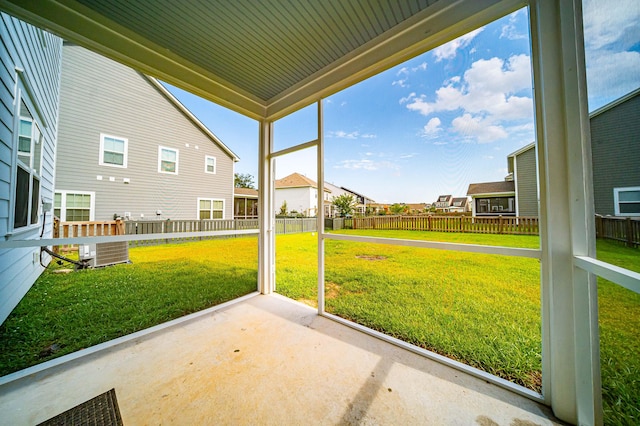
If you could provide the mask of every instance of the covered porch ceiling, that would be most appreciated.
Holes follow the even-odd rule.
[[[0,7],[8,13],[164,81],[255,119],[274,120],[437,46],[489,21],[499,13],[508,13],[524,5],[523,1],[475,0],[411,0],[387,1],[329,0],[314,2],[282,0],[195,0],[187,3],[170,0],[0,0]]]

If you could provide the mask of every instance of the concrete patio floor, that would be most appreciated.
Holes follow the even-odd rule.
[[[260,295],[143,336],[0,385],[0,423],[10,425],[33,425],[50,418],[114,387],[124,425],[155,425],[166,424],[197,425],[230,424],[234,425],[339,424],[501,425],[524,426],[558,424],[548,408],[501,388],[317,315],[314,309],[277,295]]]

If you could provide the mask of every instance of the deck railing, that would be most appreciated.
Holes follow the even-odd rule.
[[[94,221],[72,222],[62,222],[57,218],[55,218],[53,228],[53,238],[91,237],[96,236],[125,235],[125,222],[119,219],[112,221]],[[54,252],[66,251],[78,249],[75,245],[62,245],[53,247]]]

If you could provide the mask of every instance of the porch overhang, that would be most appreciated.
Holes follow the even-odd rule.
[[[527,4],[521,0],[421,0],[414,2],[351,2],[331,1],[294,7],[287,1],[204,3],[187,7],[183,3],[166,0],[135,2],[108,0],[97,2],[86,0],[1,0],[0,9],[17,17],[138,70],[254,119],[275,120],[459,36],[473,28],[486,24],[497,14],[506,14]]]

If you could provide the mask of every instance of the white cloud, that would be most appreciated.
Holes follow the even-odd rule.
[[[401,159],[407,159],[412,158],[420,154],[418,153],[411,153],[409,154],[403,154],[398,157]]]
[[[407,85],[406,83],[408,80],[408,78],[403,78],[405,79],[396,80],[392,82],[392,86],[396,86],[396,85],[403,88],[408,86]]]
[[[514,12],[509,16],[508,23],[502,26],[500,38],[505,38],[511,40],[527,39],[527,33],[518,33],[516,25],[518,15],[523,12],[520,10]]]
[[[413,93],[400,101],[410,110],[426,116],[439,112],[461,110],[464,114],[453,120],[452,129],[467,138],[476,137],[478,142],[488,142],[506,137],[508,133],[500,123],[515,120],[533,122],[533,99],[519,94],[531,90],[530,58],[525,55],[515,55],[505,60],[498,58],[484,59],[474,62],[462,77],[448,79],[443,86],[435,91],[435,101],[429,101],[426,95],[417,95]],[[442,123],[432,118],[422,131],[423,135],[432,135]]]
[[[372,139],[377,137],[377,135],[369,133],[362,134],[358,131],[348,132],[341,130],[336,131],[331,131],[327,132],[327,138],[333,138],[350,139],[352,140],[362,138],[368,139]]]
[[[414,98],[416,95],[416,93],[415,92],[411,92],[409,95],[400,99],[399,103],[402,104],[407,102]]]
[[[433,50],[433,53],[436,59],[436,62],[439,62],[444,59],[451,59],[455,57],[458,50],[463,48],[469,45],[474,38],[483,31],[484,27],[482,27],[464,35],[458,38],[438,47]]]
[[[429,120],[427,124],[423,127],[422,131],[422,135],[425,136],[432,136],[437,134],[441,131],[442,131],[441,125],[441,121],[438,117],[434,117]]]
[[[419,65],[415,67],[412,68],[413,73],[414,72],[419,71],[425,71],[427,68],[427,64],[428,63],[424,62]]]
[[[352,160],[342,160],[332,168],[341,169],[361,170],[374,171],[384,169],[391,169],[396,170],[400,167],[388,161],[375,161],[364,158],[366,159]]]
[[[492,124],[481,117],[474,117],[467,113],[452,120],[452,125],[456,132],[468,137],[477,138],[478,142],[483,143],[492,142],[496,140],[505,138],[509,135],[501,126]]]
[[[622,50],[626,50],[638,42],[638,34],[640,30],[637,23],[640,19],[640,3],[636,0],[615,0],[615,2],[604,2],[601,0],[583,0],[583,23],[585,39],[585,45],[588,50],[599,49],[617,43]]]
[[[615,4],[596,0],[583,0],[583,18],[589,101],[589,106],[591,110],[599,107],[624,95],[640,86],[640,53],[631,49],[640,43],[640,3],[636,0],[617,0]]]

